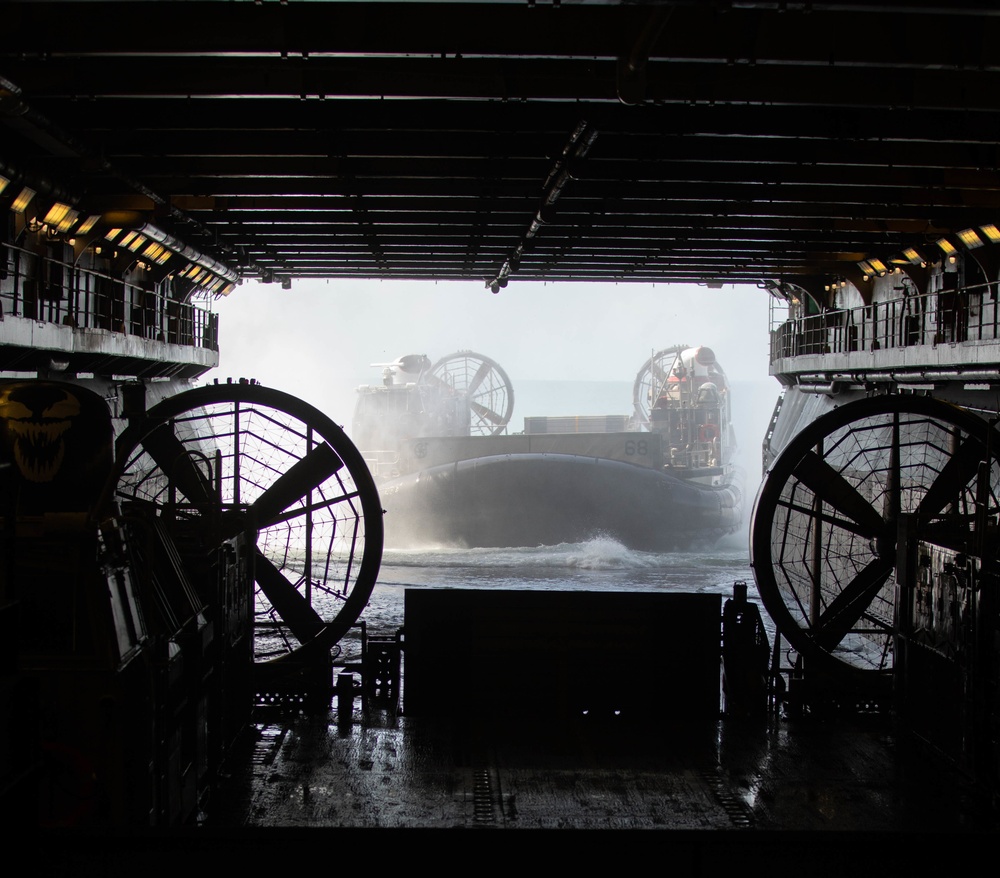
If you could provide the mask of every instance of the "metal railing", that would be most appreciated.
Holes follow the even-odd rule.
[[[881,349],[1000,339],[1000,310],[998,306],[998,284],[991,283],[957,290],[945,290],[921,295],[915,294],[860,307],[827,311],[820,314],[790,319],[771,333],[771,361],[800,355],[873,351]]]
[[[101,272],[77,266],[7,244],[0,251],[0,316],[16,316],[75,328],[102,329],[163,342],[218,351],[218,315],[194,304],[171,297],[166,284],[152,285],[131,283]]]

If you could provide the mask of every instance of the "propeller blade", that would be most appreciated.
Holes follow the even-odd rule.
[[[263,492],[251,506],[248,511],[251,520],[257,528],[267,527],[286,508],[340,470],[344,466],[343,462],[329,444],[324,442],[314,448],[294,464]]]
[[[860,525],[862,534],[871,537],[877,537],[885,528],[885,522],[874,508],[850,483],[813,451],[808,451],[795,468],[794,474],[802,483],[816,494],[824,504],[828,504],[843,515]]]
[[[502,425],[504,421],[501,415],[478,403],[471,401],[470,408],[481,417],[489,421],[495,425]]]
[[[255,554],[255,580],[274,609],[296,638],[303,644],[315,637],[326,625],[305,598],[284,575],[258,548]]]
[[[894,559],[890,557],[879,557],[874,559],[849,582],[823,612],[813,630],[813,640],[822,648],[828,651],[833,650],[856,624],[877,594],[894,569]]]
[[[171,484],[176,488],[195,506],[206,507],[214,504],[215,498],[211,483],[192,458],[187,447],[180,441],[168,424],[164,423],[156,427],[142,439],[141,445],[167,477]]]
[[[426,375],[421,379],[425,384],[430,385],[441,391],[443,391],[451,395],[455,395],[455,387],[450,383],[444,380],[441,376],[431,373]]]
[[[961,492],[977,474],[979,465],[985,456],[985,449],[982,443],[973,436],[969,436],[950,458],[930,486],[917,508],[916,513],[920,522],[926,522],[938,515],[949,502],[957,500]]]
[[[473,395],[492,370],[492,365],[483,361],[480,365],[468,386],[468,395]]]

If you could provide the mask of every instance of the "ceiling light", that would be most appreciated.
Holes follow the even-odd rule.
[[[55,202],[45,215],[42,221],[48,224],[56,226],[69,214],[71,209],[69,205],[64,204],[60,202]]]
[[[983,246],[983,242],[972,228],[969,228],[958,232],[958,235],[964,245],[969,249],[975,249]]]
[[[8,184],[9,186],[10,181],[9,179],[1,175],[0,176],[0,195],[6,188]]]
[[[88,233],[100,219],[100,215],[91,215],[81,224],[77,230],[77,234],[84,235]]]
[[[143,252],[143,257],[150,259],[161,265],[171,257],[171,252],[157,242],[151,242],[147,248]]]
[[[137,234],[127,245],[130,251],[135,252],[146,242],[147,238],[141,234]],[[126,243],[123,238],[122,244]]]
[[[937,246],[946,254],[949,255],[956,253],[956,249],[947,238],[942,237],[936,241]]]
[[[21,191],[10,207],[15,213],[23,213],[30,202],[37,192],[29,187],[23,187]]]
[[[1000,243],[1000,231],[995,224],[986,224],[979,227],[991,243]]]
[[[57,233],[66,233],[76,222],[79,216],[79,212],[60,202],[56,202],[49,210],[46,214],[43,220],[47,225],[54,228]]]

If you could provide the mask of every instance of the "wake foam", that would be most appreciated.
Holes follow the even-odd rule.
[[[386,549],[383,554],[383,564],[398,567],[470,567],[556,569],[600,570],[653,569],[661,566],[676,553],[652,553],[630,549],[611,537],[598,536],[586,541],[548,546],[504,548],[459,548],[434,546],[417,549]]]

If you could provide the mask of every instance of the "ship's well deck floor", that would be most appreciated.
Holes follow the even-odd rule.
[[[838,874],[859,864],[895,867],[905,862],[924,867],[950,848],[943,836],[961,834],[963,847],[994,836],[1000,822],[993,802],[926,747],[896,733],[887,717],[749,721],[731,719],[653,728],[621,724],[614,718],[540,725],[527,719],[437,721],[374,713],[365,720],[357,706],[350,726],[338,726],[335,715],[260,716],[242,752],[235,755],[232,776],[215,796],[205,828],[209,839],[244,833],[256,846],[268,840],[335,846],[352,837],[364,848],[441,856],[441,845],[486,843],[498,856],[542,850],[579,855],[589,848],[670,851],[681,874],[721,874],[752,856],[822,874]],[[918,844],[922,834],[935,835],[943,844]],[[482,835],[503,829],[502,837]]]
[[[380,711],[364,717],[357,703],[350,724],[338,726],[336,713],[262,713],[230,759],[227,776],[213,794],[203,826],[165,835],[58,840],[49,852],[63,854],[74,875],[90,862],[100,874],[115,874],[117,866],[133,868],[139,855],[171,872],[197,861],[206,865],[282,870],[320,858],[329,866],[396,870],[411,864],[462,864],[494,874],[538,862],[596,868],[596,856],[616,869],[637,867],[647,853],[672,875],[728,875],[753,863],[839,878],[858,867],[890,874],[939,868],[950,871],[975,848],[993,844],[1000,822],[994,802],[926,747],[896,732],[888,717],[749,721],[732,719],[652,728],[605,719],[541,724],[514,717],[490,721],[411,718]]]
[[[529,719],[442,721],[402,717],[380,710],[364,720],[357,706],[350,726],[338,725],[335,715],[259,716],[243,752],[234,754],[231,779],[220,788],[210,809],[208,827],[472,828],[625,830],[692,830],[979,831],[1000,829],[1000,820],[987,795],[925,746],[895,732],[889,717],[726,720],[651,728],[620,723],[614,717],[540,724]]]

